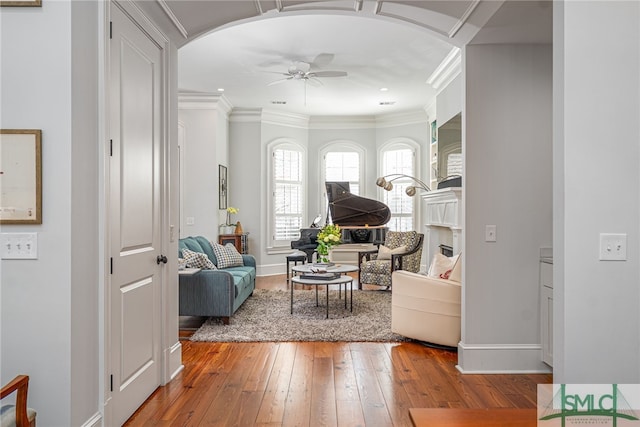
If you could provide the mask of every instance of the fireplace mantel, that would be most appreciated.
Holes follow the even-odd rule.
[[[435,252],[439,252],[439,244],[445,244],[453,248],[453,253],[457,254],[461,252],[462,220],[462,214],[463,210],[462,199],[462,187],[451,187],[424,193],[422,196],[426,213],[426,251],[427,255],[426,262],[429,264]]]

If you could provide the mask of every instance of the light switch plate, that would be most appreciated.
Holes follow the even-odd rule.
[[[600,233],[600,247],[599,249],[600,255],[599,259],[605,261],[627,261],[627,234],[622,234]]]
[[[0,251],[2,259],[37,259],[37,233],[0,233]]]
[[[496,242],[497,240],[497,229],[496,225],[486,225],[485,232],[485,241],[488,242]]]

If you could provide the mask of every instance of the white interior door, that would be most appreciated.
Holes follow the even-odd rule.
[[[110,339],[112,396],[112,425],[121,425],[161,383],[161,287],[163,264],[157,259],[161,252],[161,185],[162,128],[161,124],[162,70],[162,49],[121,10],[111,3],[112,37],[110,44],[110,135],[112,141],[112,154],[110,158],[110,195],[109,202],[110,252],[112,267],[110,286]]]

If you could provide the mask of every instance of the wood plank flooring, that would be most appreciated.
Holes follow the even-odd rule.
[[[182,340],[184,369],[171,383],[157,389],[127,422],[125,426],[197,426],[201,425],[236,426],[412,426],[409,408],[534,408],[536,403],[536,384],[552,382],[552,375],[462,375],[455,367],[457,360],[457,352],[429,348],[417,342],[399,343],[336,343],[314,342],[288,343],[200,343]],[[263,280],[257,286],[266,288],[284,286],[284,275],[280,278]]]

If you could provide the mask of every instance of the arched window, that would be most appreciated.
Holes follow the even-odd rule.
[[[271,181],[270,216],[271,246],[289,246],[291,240],[298,239],[303,220],[305,203],[304,184],[304,151],[300,146],[290,143],[280,143],[272,146],[270,151],[271,167]]]
[[[349,183],[351,193],[358,195],[360,194],[360,157],[359,153],[352,151],[328,151],[324,157],[324,169],[325,181],[340,181]]]
[[[398,178],[393,181],[393,189],[390,191],[381,190],[381,200],[391,209],[391,219],[387,225],[390,230],[399,231],[415,230],[416,216],[416,205],[415,198],[409,196],[405,193],[405,189],[409,186],[414,184],[412,180],[404,178]],[[384,176],[392,174],[402,174],[416,177],[416,148],[406,143],[393,143],[384,147],[381,152],[380,161],[381,175]]]
[[[323,188],[321,204],[323,210],[323,214],[326,215],[327,204],[326,193],[324,190],[324,182],[331,181],[348,182],[351,194],[361,195],[361,188],[364,175],[364,169],[362,166],[362,161],[364,154],[362,149],[354,145],[347,142],[334,142],[326,147],[321,151],[322,157],[322,164],[320,165],[321,175],[321,180]]]

